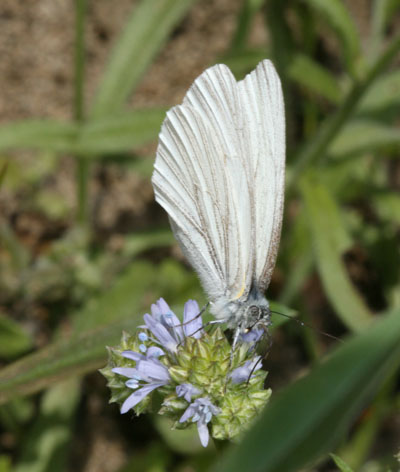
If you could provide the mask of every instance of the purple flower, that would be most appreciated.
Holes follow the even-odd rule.
[[[193,299],[185,303],[184,312],[184,323],[182,324],[178,318],[171,310],[166,302],[161,297],[157,303],[152,305],[151,310],[151,314],[144,314],[145,326],[152,334],[156,338],[156,342],[170,352],[176,353],[178,346],[183,342],[185,337],[192,336],[198,339],[202,334],[202,321],[201,316],[198,316],[199,312],[198,304]],[[145,333],[139,333],[139,339],[143,342],[147,341]],[[143,352],[144,343],[139,347]]]
[[[151,312],[153,317],[162,324],[169,330],[173,333],[173,334],[179,341],[183,340],[184,335],[181,322],[177,316],[173,312],[163,298],[160,298],[156,303],[151,305]]]
[[[199,316],[200,310],[198,304],[195,300],[188,300],[185,304],[184,309],[183,326],[184,332],[186,336],[191,336],[197,339],[201,338],[203,333],[202,326],[202,318],[203,317]]]
[[[251,375],[262,367],[262,363],[258,361],[260,361],[260,355],[251,360],[246,361],[242,366],[235,369],[231,372],[229,376],[231,377],[233,384],[238,384],[249,380],[250,376]]]
[[[124,402],[121,408],[121,413],[125,413],[139,403],[150,393],[157,388],[166,385],[170,380],[168,369],[155,357],[144,358],[137,359],[138,356],[142,356],[141,354],[130,351],[126,351],[122,354],[126,357],[136,361],[136,368],[122,367],[117,367],[112,369],[113,372],[128,378],[131,379],[126,382],[126,387],[133,389],[138,389],[129,396]]]
[[[190,403],[191,401],[192,396],[197,395],[198,395],[202,392],[197,388],[189,383],[183,383],[185,384],[178,385],[176,388],[176,392],[178,397],[184,397],[185,400]]]
[[[191,418],[192,422],[196,422],[198,430],[200,441],[203,447],[207,446],[209,439],[209,433],[207,425],[211,420],[213,415],[216,415],[220,413],[220,409],[212,404],[210,400],[205,397],[201,397],[203,398],[198,398],[192,403],[188,407],[180,419],[180,423],[183,423],[187,421]]]
[[[255,344],[259,341],[265,332],[263,329],[257,328],[255,328],[246,333],[242,333],[240,334],[240,338],[243,342]]]

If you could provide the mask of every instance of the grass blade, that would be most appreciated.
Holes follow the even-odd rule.
[[[316,160],[326,157],[326,151],[331,142],[346,124],[358,105],[361,99],[376,79],[395,56],[400,48],[400,34],[387,46],[386,49],[369,70],[364,79],[359,82],[354,84],[347,97],[343,100],[342,104],[334,114],[326,119],[319,128],[315,136],[312,136],[294,159],[294,165],[287,180],[287,187],[289,190],[293,187],[302,171]]]
[[[130,151],[155,139],[159,132],[166,110],[162,109],[146,109],[142,110],[135,110],[89,121],[81,124],[65,123],[47,120],[35,121],[30,120],[8,124],[0,127],[0,151],[19,149],[31,149],[97,157],[102,154]]]
[[[345,233],[338,209],[334,201],[324,186],[313,179],[303,178],[301,189],[309,219],[309,223],[314,244],[317,267],[326,293],[330,302],[345,325],[351,330],[359,331],[365,328],[371,321],[371,313],[352,284],[341,257],[343,251],[346,246]]]
[[[254,472],[288,472],[301,470],[308,463],[333,449],[343,436],[360,410],[376,392],[382,383],[400,364],[400,311],[398,310],[382,318],[369,329],[349,340],[324,362],[318,366],[309,374],[276,396],[262,414],[258,421],[243,439],[239,446],[230,448],[221,462],[211,470],[221,472],[237,472],[247,470]]]
[[[349,123],[335,139],[329,148],[329,155],[336,158],[342,158],[357,155],[366,152],[370,153],[383,148],[394,148],[397,150],[400,143],[400,131],[398,127],[388,126],[374,121],[358,120]]]
[[[288,70],[288,75],[290,79],[311,92],[321,96],[334,103],[339,103],[341,96],[341,92],[336,78],[325,68],[316,62],[310,57],[303,54],[296,54],[290,64]]]
[[[355,65],[360,52],[360,44],[358,31],[349,13],[342,0],[332,0],[328,1],[322,0],[307,0],[307,3],[324,17],[328,23],[337,34],[342,45],[347,68],[354,76],[355,70]]]
[[[91,113],[91,117],[103,117],[121,109],[129,95],[138,84],[145,71],[170,34],[173,29],[183,17],[193,2],[193,0],[143,0],[135,8],[114,49],[107,68],[96,95]]]

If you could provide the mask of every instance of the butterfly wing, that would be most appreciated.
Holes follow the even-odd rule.
[[[270,61],[265,60],[259,64],[255,70],[238,83],[243,113],[247,132],[245,138],[248,155],[245,161],[252,185],[251,194],[251,207],[254,211],[252,223],[253,258],[255,262],[254,271],[254,281],[261,293],[265,291],[270,281],[275,264],[279,245],[283,213],[285,162],[285,117],[283,97],[280,80],[274,67]]]
[[[157,200],[169,214],[174,233],[186,257],[198,273],[203,286],[212,302],[222,297],[230,299],[247,298],[253,279],[261,287],[267,286],[276,255],[268,256],[274,249],[272,240],[280,235],[273,221],[265,222],[264,218],[279,218],[278,225],[280,229],[282,201],[277,205],[275,195],[281,173],[271,156],[280,138],[275,136],[274,119],[266,117],[270,108],[276,106],[271,92],[261,90],[268,87],[269,81],[275,86],[276,72],[267,60],[264,68],[258,67],[254,73],[238,84],[227,66],[217,65],[207,70],[197,79],[189,90],[182,104],[169,111],[161,129],[154,172],[152,180]],[[260,230],[268,233],[259,236]],[[258,261],[259,256],[263,258],[262,263]],[[263,190],[257,189],[261,183]]]

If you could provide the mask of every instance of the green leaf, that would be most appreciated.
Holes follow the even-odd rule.
[[[272,400],[255,425],[236,447],[231,447],[218,465],[210,470],[221,472],[241,472],[246,469],[255,472],[288,472],[301,470],[307,464],[330,451],[344,436],[360,411],[379,388],[383,381],[400,366],[400,309],[383,317],[367,330],[355,336],[342,345],[327,360],[316,367],[307,375],[280,393],[272,396]]]
[[[135,110],[89,121],[83,125],[76,144],[76,152],[83,154],[99,155],[103,154],[130,151],[156,139],[159,132],[167,110],[163,108],[161,109],[149,109]]]
[[[48,472],[65,470],[67,459],[67,453],[70,446],[73,431],[72,424],[73,417],[80,398],[80,393],[79,382],[76,380],[69,380],[54,386],[46,392],[41,401],[40,412],[39,416],[28,430],[20,445],[20,454],[14,472]]]
[[[288,191],[292,191],[294,184],[298,184],[298,177],[304,170],[316,161],[326,157],[328,147],[336,136],[346,124],[362,98],[370,87],[388,65],[394,59],[400,48],[400,34],[393,39],[375,62],[371,66],[361,81],[355,82],[350,90],[335,113],[327,117],[318,129],[317,133],[309,139],[297,154],[293,160],[294,164],[289,175],[288,172],[286,187]]]
[[[94,370],[105,364],[107,355],[105,346],[118,344],[122,331],[133,331],[142,320],[142,316],[137,315],[110,325],[106,325],[74,337],[67,339],[61,339],[30,355],[0,370],[0,404],[5,403],[18,396],[32,394],[69,377],[74,377]]]
[[[0,151],[15,149],[33,149],[74,154],[97,155],[114,152],[130,151],[151,141],[156,139],[167,109],[144,109],[130,111],[89,121],[81,125],[44,120],[39,121],[33,120],[11,123],[0,127]]]
[[[161,48],[173,30],[186,13],[194,0],[142,0],[134,9],[113,51],[107,68],[96,95],[92,110],[92,116],[102,117],[121,109],[129,95],[138,84],[147,68],[157,53]]]
[[[105,290],[100,297],[91,301],[73,317],[73,334],[67,339],[61,338],[37,352],[27,356],[0,370],[0,404],[8,401],[16,396],[31,394],[68,377],[75,376],[92,371],[105,364],[107,356],[105,346],[119,343],[122,331],[132,332],[143,320],[142,316],[159,296],[167,292],[169,304],[173,305],[176,300],[186,296],[185,291],[190,290],[191,297],[194,292],[192,282],[196,276],[190,276],[180,265],[167,262],[157,267],[143,261],[134,262],[109,290]]]
[[[78,135],[78,124],[58,122],[50,120],[26,120],[28,121],[15,122],[0,126],[0,151],[12,149],[37,149],[49,151],[68,152],[72,152]]]
[[[11,458],[10,456],[1,454],[0,457],[0,472],[12,472],[12,465]]]
[[[348,70],[352,73],[354,73],[354,67],[360,52],[360,43],[358,31],[349,13],[342,0],[306,0],[308,4],[323,16],[338,36],[338,37],[341,42]]]
[[[311,92],[321,96],[334,103],[339,103],[342,94],[338,84],[338,80],[332,75],[330,71],[316,62],[308,56],[298,53],[293,58],[288,69],[288,74],[289,78]]]
[[[392,108],[397,115],[400,107],[400,70],[397,69],[379,77],[367,92],[361,100],[357,108],[357,114],[368,114],[375,113],[378,111]]]
[[[371,201],[374,210],[381,220],[385,221],[392,222],[396,225],[400,225],[400,196],[398,192],[392,191],[384,191],[376,194]]]
[[[363,153],[370,153],[383,148],[394,149],[398,149],[400,142],[400,131],[398,127],[392,127],[377,122],[361,120],[355,120],[348,123],[336,137],[332,142],[328,151],[329,155],[337,159],[357,155]]]
[[[241,10],[237,16],[237,25],[235,33],[232,40],[231,49],[232,51],[243,50],[246,46],[248,37],[252,24],[255,15],[259,9],[263,6],[264,0],[243,0]]]
[[[309,177],[303,177],[301,189],[309,219],[309,223],[314,245],[316,263],[327,297],[341,319],[348,328],[355,331],[359,331],[365,328],[371,321],[371,313],[352,284],[341,257],[343,252],[349,245],[349,240],[342,222],[339,211],[333,199],[326,188],[317,181]]]
[[[30,335],[15,321],[5,316],[0,314],[0,358],[9,359],[16,357],[24,353],[33,347],[33,341]]]
[[[353,472],[353,471],[341,458],[336,455],[332,453],[330,455],[334,461],[336,465],[337,465],[341,472]]]

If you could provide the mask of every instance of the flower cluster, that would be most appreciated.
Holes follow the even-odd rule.
[[[109,349],[109,363],[101,372],[107,379],[112,394],[110,402],[117,402],[121,407],[121,414],[132,410],[138,415],[148,411],[161,401],[160,414],[168,416],[174,421],[174,428],[185,428],[194,423],[196,424],[202,446],[207,446],[210,434],[217,439],[231,439],[245,429],[253,418],[267,402],[272,392],[263,388],[267,373],[261,370],[260,357],[254,353],[254,340],[244,340],[232,353],[231,346],[219,327],[209,333],[204,330],[197,301],[189,300],[184,307],[183,322],[174,314],[164,300],[160,299],[151,309],[151,314],[144,314],[144,323],[133,336],[124,332],[120,345]]]

